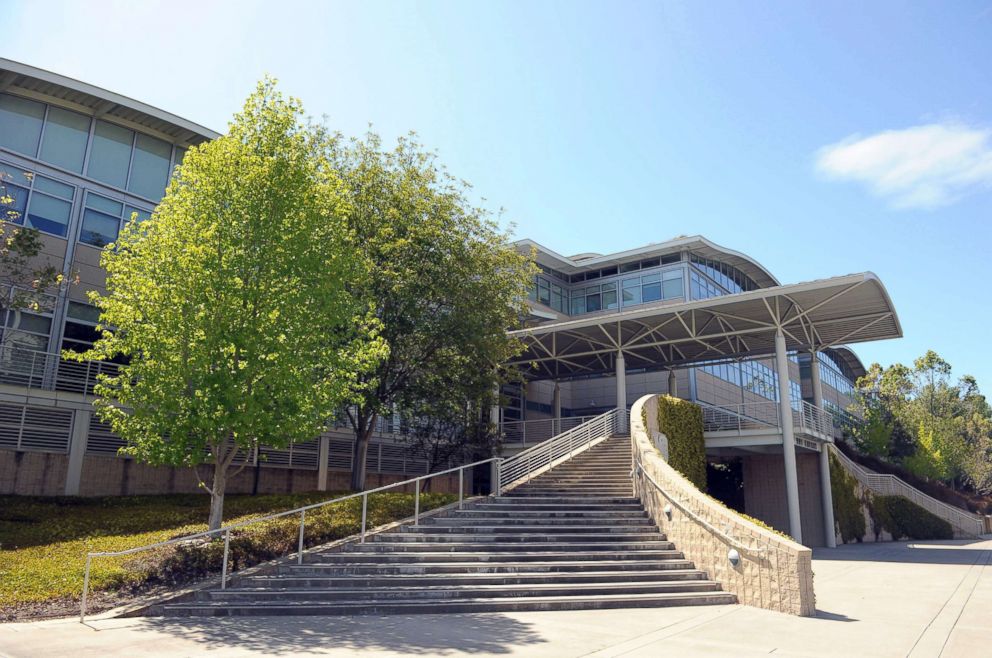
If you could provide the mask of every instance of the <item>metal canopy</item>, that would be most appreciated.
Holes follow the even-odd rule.
[[[614,372],[617,351],[623,351],[627,369],[676,367],[695,363],[759,357],[774,353],[774,336],[781,327],[788,350],[817,350],[838,345],[902,337],[902,330],[888,294],[878,277],[868,272],[798,284],[778,286],[691,302],[665,305],[661,303],[563,322],[555,322],[510,332],[525,343],[525,351],[510,363],[519,367],[529,379],[558,379]]]

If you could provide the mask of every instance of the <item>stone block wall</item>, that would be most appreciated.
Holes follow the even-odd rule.
[[[650,428],[657,428],[657,395],[648,395],[638,400],[631,411],[631,432],[633,457],[644,469],[635,476],[635,490],[652,518],[678,549],[727,591],[736,595],[742,604],[808,617],[816,612],[810,549],[753,523],[701,492],[667,464],[655,448]],[[740,559],[735,566],[727,554],[732,548],[739,551]],[[662,490],[658,490],[648,478],[653,479]]]

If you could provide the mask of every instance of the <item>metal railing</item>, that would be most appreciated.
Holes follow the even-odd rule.
[[[88,552],[86,558],[83,588],[80,606],[80,624],[85,619],[92,559],[96,557],[110,557],[123,556],[164,547],[202,538],[223,536],[224,546],[221,574],[221,589],[226,589],[229,577],[228,568],[231,531],[262,522],[297,515],[300,519],[296,556],[297,564],[301,564],[305,553],[304,538],[307,511],[356,498],[362,498],[361,528],[358,541],[364,543],[366,535],[368,500],[369,495],[413,484],[415,493],[413,524],[419,526],[420,510],[420,481],[457,471],[459,478],[459,489],[458,504],[460,509],[464,499],[464,470],[495,461],[498,471],[501,458],[494,457],[383,486],[377,488],[351,494],[273,514],[246,520],[213,530],[209,530],[143,546],[117,551]]]
[[[21,386],[36,390],[59,391],[78,393],[84,395],[92,395],[99,374],[117,375],[119,367],[117,363],[100,361],[88,361],[80,362],[65,360],[57,353],[37,351],[24,348],[16,344],[9,343],[0,346],[0,383]]]
[[[497,491],[502,492],[523,483],[559,463],[572,457],[578,450],[586,448],[591,442],[619,433],[625,433],[628,428],[628,411],[624,409],[614,409],[591,419],[546,441],[502,461],[499,466],[497,482]]]
[[[770,401],[727,405],[714,405],[703,402],[696,402],[702,408],[704,431],[735,431],[772,429],[778,432],[781,428],[780,404]],[[791,409],[794,428],[799,433],[815,434],[827,437],[833,436],[833,417],[828,411],[816,407],[805,401],[799,401],[798,408]]]
[[[861,484],[876,494],[901,496],[907,499],[946,521],[963,533],[978,536],[984,532],[985,524],[983,517],[938,500],[920,491],[894,475],[877,473],[866,468],[851,459],[840,450],[834,446],[832,452],[848,472],[852,474]]]
[[[563,432],[574,428],[596,417],[594,416],[581,416],[556,419],[551,418],[547,419],[516,421],[504,421],[500,426],[504,446],[512,447],[543,442]]]

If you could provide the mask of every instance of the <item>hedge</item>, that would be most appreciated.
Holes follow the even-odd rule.
[[[693,483],[700,491],[705,491],[707,482],[705,448],[701,407],[691,402],[666,395],[658,396],[658,430],[667,436],[669,451],[669,464]]]
[[[842,541],[846,543],[853,541],[861,542],[866,533],[866,524],[861,501],[857,494],[858,490],[857,482],[854,477],[850,475],[836,457],[832,453],[829,458],[830,464],[830,475],[833,507],[835,524],[841,535]]]
[[[873,515],[882,528],[890,533],[895,541],[905,538],[916,540],[941,539],[953,539],[953,528],[949,523],[902,496],[874,496],[872,500],[872,509]]]

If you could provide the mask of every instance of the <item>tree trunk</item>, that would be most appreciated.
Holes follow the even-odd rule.
[[[356,492],[365,490],[366,472],[366,459],[371,436],[375,423],[375,415],[373,414],[367,420],[367,425],[359,423],[360,429],[356,430],[356,440],[353,453],[353,461],[350,486],[351,490]]]
[[[227,475],[225,466],[220,459],[214,466],[214,475],[211,490],[211,496],[210,511],[208,523],[208,530],[215,530],[221,527],[223,519],[223,509]]]

